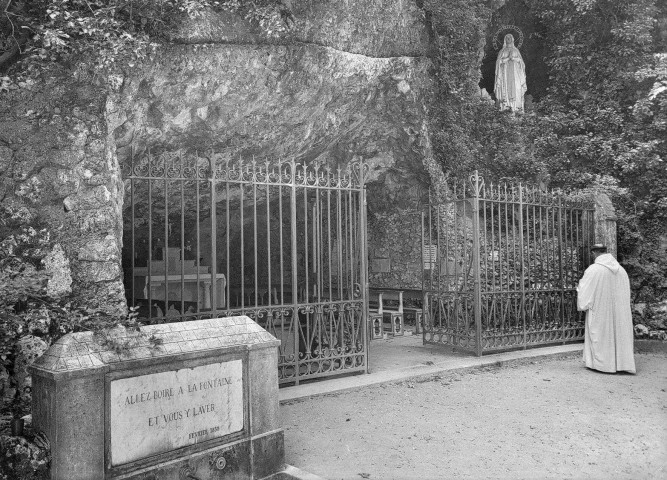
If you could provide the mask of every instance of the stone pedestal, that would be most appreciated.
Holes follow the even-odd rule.
[[[52,480],[130,479],[180,480],[184,478],[213,479],[259,479],[280,471],[284,466],[283,432],[278,421],[277,340],[247,316],[147,326],[136,332],[114,331],[115,345],[124,345],[119,354],[110,344],[88,332],[69,334],[62,338],[30,367],[33,378],[33,423],[36,430],[44,432],[50,441],[52,458],[51,476]]]

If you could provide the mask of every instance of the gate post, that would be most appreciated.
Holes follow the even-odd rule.
[[[365,354],[365,373],[370,373],[369,357],[369,345],[370,341],[368,333],[368,298],[369,287],[367,258],[366,219],[366,211],[367,207],[366,200],[366,189],[364,179],[364,173],[363,166],[363,162],[360,166],[360,213],[359,211],[360,221],[361,259],[362,299],[362,336],[364,344]]]
[[[563,231],[563,200],[562,196],[559,196],[558,203],[558,222],[559,226],[558,239],[558,252],[559,256],[558,260],[559,264],[559,282],[558,286],[560,293],[560,313],[561,333],[563,341],[562,344],[565,344],[566,331],[565,312],[565,286],[563,264],[563,250],[564,246]]]
[[[483,182],[480,178],[476,169],[471,179],[473,186],[473,210],[472,214],[473,234],[473,254],[474,294],[473,299],[474,305],[476,356],[482,356],[482,333],[481,310],[481,287],[480,264],[480,236],[479,213],[479,199]]]
[[[609,197],[603,193],[598,193],[594,195],[595,210],[594,215],[594,230],[595,232],[594,243],[602,243],[607,246],[608,252],[617,257],[617,218],[614,207]]]

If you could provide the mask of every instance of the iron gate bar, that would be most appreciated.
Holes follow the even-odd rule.
[[[164,229],[163,233],[164,235],[165,249],[168,253],[169,244],[168,239],[168,225],[169,227],[168,215],[169,211],[168,210],[168,183],[166,175],[167,171],[165,168],[164,175],[165,173],[164,182],[164,198],[165,216]],[[169,261],[169,256],[164,254],[163,254],[165,283],[164,284],[164,295],[165,301],[168,297],[168,283]],[[168,305],[169,304],[165,303],[165,312],[168,312]]]
[[[291,235],[290,239],[291,243],[292,281],[292,315],[294,327],[294,344],[299,346],[300,322],[298,312],[298,298],[297,266],[296,262],[297,252],[296,238],[297,228],[296,191],[296,182],[293,182],[291,186],[290,204],[291,218]],[[294,371],[299,373],[299,355],[294,351]],[[298,385],[298,378],[295,383]]]
[[[560,320],[562,331],[562,336],[565,337],[565,297],[564,292],[565,286],[563,264],[562,248],[559,248],[557,254],[558,254],[559,276],[560,302],[561,306],[560,310],[561,316]],[[559,246],[563,246],[563,234],[562,211],[563,206],[562,203],[562,198],[558,197],[558,238]]]
[[[523,260],[524,244],[523,227],[524,223],[523,218],[523,186],[520,182],[518,191],[519,193],[519,206],[518,210],[519,214],[519,244],[521,253],[520,270],[520,277],[521,299],[520,307],[523,343],[524,349],[527,343],[526,338],[527,333],[526,330],[525,301],[526,297],[525,286],[525,265]]]
[[[135,225],[133,221],[131,223],[131,266],[132,274],[130,279],[131,289],[131,306],[136,305],[136,287],[134,269],[136,255],[135,244]],[[130,189],[131,215],[132,219],[135,219],[135,178],[130,178]],[[131,147],[131,163],[133,160],[133,147]],[[150,309],[150,299],[149,301],[149,311]],[[131,165],[133,170],[134,165]]]
[[[181,190],[181,231],[180,240],[181,252],[180,250],[181,258],[181,266],[180,270],[181,276],[181,291],[185,291],[184,270],[184,262],[182,261],[184,258],[185,234],[185,207],[184,186],[183,182],[180,182]],[[181,295],[181,312],[185,312],[185,306],[184,295]]]
[[[199,207],[200,197],[199,193],[200,189],[199,184],[199,178],[195,182],[195,201],[196,215],[195,220],[196,234],[196,238],[200,239],[200,220]],[[199,242],[196,242],[195,251],[196,252],[195,256],[196,284],[200,286],[200,265],[201,255]],[[199,302],[196,302],[195,309],[195,313],[199,314],[200,310]]]
[[[473,258],[474,280],[473,288],[474,294],[475,335],[476,351],[477,355],[481,357],[482,351],[482,325],[481,312],[482,302],[481,293],[480,262],[479,253],[480,255],[479,231],[479,199],[481,186],[477,172],[474,173],[474,191],[472,215],[473,225]],[[464,258],[466,258],[465,251],[465,246],[467,242],[464,242]]]
[[[211,309],[216,312],[217,306],[217,280],[216,276],[217,260],[217,213],[215,169],[211,167],[210,187],[211,229],[211,247],[211,264],[210,268],[211,284],[211,294],[210,292]],[[243,237],[240,242],[243,246]]]
[[[229,226],[231,221],[230,216],[230,183],[225,181],[225,225]],[[227,308],[226,311],[226,316],[231,316],[231,290],[230,281],[226,279],[225,285],[225,291],[226,295],[225,302]],[[228,233],[225,237],[226,258],[230,259],[230,236]],[[230,280],[231,266],[231,262],[227,261],[225,271],[226,276],[225,278]],[[198,238],[200,238],[198,233]]]
[[[273,282],[272,284],[273,273],[271,263],[271,257],[272,253],[271,244],[272,244],[271,237],[271,228],[272,224],[271,217],[270,201],[271,195],[271,187],[267,183],[265,186],[264,193],[266,200],[266,208],[264,214],[266,217],[266,264],[267,288],[267,305],[270,311],[272,304],[273,306],[276,302],[273,297]],[[271,168],[266,160],[264,168],[267,169]],[[260,181],[259,185],[262,185]]]
[[[149,208],[148,211],[149,215],[149,219],[148,224],[149,228],[148,237],[149,235],[148,244],[148,270],[147,275],[151,276],[152,272],[152,255],[153,257],[152,248],[152,208]],[[149,316],[151,316],[153,303],[152,302],[152,288],[148,288],[148,302]],[[151,206],[153,205],[152,198],[152,182],[148,181],[148,205]]]
[[[243,183],[239,183],[239,212],[240,218],[239,222],[240,240],[240,252],[241,260],[239,265],[240,287],[241,311],[244,311],[245,307],[245,284],[246,286],[245,277],[245,218],[244,198],[245,196]]]

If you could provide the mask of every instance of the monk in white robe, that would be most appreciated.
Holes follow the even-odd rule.
[[[595,260],[593,264],[587,268],[577,287],[577,303],[579,311],[587,311],[585,327],[584,358],[586,367],[600,371],[612,373],[617,371],[636,372],[634,359],[633,328],[630,299],[630,285],[627,273],[611,254],[607,253],[604,245],[594,245],[591,250]]]

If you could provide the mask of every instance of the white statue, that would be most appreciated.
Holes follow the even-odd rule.
[[[509,109],[516,112],[523,112],[524,108],[524,95],[527,90],[526,82],[525,65],[518,49],[514,45],[514,38],[512,34],[507,34],[504,38],[504,45],[498,55],[496,63],[494,92],[499,104],[501,110]]]

